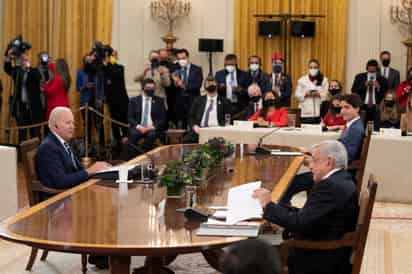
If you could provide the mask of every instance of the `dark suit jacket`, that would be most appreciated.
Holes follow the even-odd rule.
[[[361,98],[363,102],[365,102],[367,91],[366,85],[365,85],[367,81],[367,73],[365,72],[366,73],[361,73],[357,75],[356,76],[353,83],[352,89],[352,93],[357,93]],[[385,78],[383,77],[378,73],[377,80],[380,85],[380,89],[379,91],[375,91],[375,97],[376,105],[379,105],[383,98],[387,90],[387,82]]]
[[[40,96],[41,92],[40,87],[41,76],[39,70],[35,68],[31,68],[28,73],[26,84],[27,91],[28,97],[30,103],[31,117],[32,122],[36,123],[44,120],[44,110],[42,106]],[[23,71],[21,68],[14,67],[11,62],[4,62],[4,68],[5,72],[13,78],[14,83],[16,87],[16,94],[14,94],[15,98],[12,106],[13,107],[13,111],[12,115],[18,120],[19,116],[19,109],[22,102],[22,91]]]
[[[253,71],[248,70],[247,73],[248,78],[247,79],[246,87],[248,87],[252,84],[255,83],[260,87],[262,94],[267,92],[271,90],[270,77],[264,72],[260,70],[258,70],[256,75],[254,76],[252,72]]]
[[[195,125],[201,126],[201,122],[204,114],[207,103],[207,95],[199,97],[194,101],[190,113],[190,126],[191,128]],[[225,124],[225,114],[231,114],[231,107],[230,103],[226,98],[222,97],[219,96],[218,99],[217,103],[218,111],[217,109],[218,117],[218,121],[220,126],[224,126]]]
[[[387,80],[387,88],[389,89],[396,90],[398,87],[400,83],[400,73],[398,70],[391,68],[389,68],[389,76]]]
[[[264,210],[264,218],[283,227],[293,235],[295,239],[314,241],[324,241],[341,239],[345,233],[355,231],[358,213],[358,199],[355,185],[350,174],[347,171],[341,170],[333,174],[327,179],[315,184],[303,208],[301,209],[295,209],[285,206],[273,203],[269,203]],[[320,251],[300,249],[294,249],[289,252],[288,264],[292,273],[346,273],[341,270],[348,270],[350,267],[350,250],[346,249],[341,249],[324,251]]]
[[[152,99],[151,113],[151,117],[154,127],[158,130],[165,130],[167,123],[166,111],[165,106],[164,99],[154,96]],[[134,128],[141,123],[142,116],[143,112],[142,105],[142,96],[138,96],[130,99],[128,111],[128,115],[129,127]]]
[[[281,78],[281,82],[280,87],[281,96],[280,100],[281,100],[283,106],[288,107],[289,107],[291,103],[292,85],[291,77],[290,76],[286,74],[282,74]],[[271,75],[269,76],[270,82],[270,90],[272,89],[273,83],[273,79]]]
[[[124,70],[124,66],[119,64],[108,64],[106,72],[107,77],[106,82],[106,99],[108,104],[113,108],[121,109],[127,113],[127,109],[129,101],[129,96],[128,98],[125,82]]]
[[[41,183],[47,187],[58,189],[67,189],[80,184],[88,179],[88,174],[81,165],[79,161],[76,158],[77,165],[80,169],[75,168],[68,153],[54,134],[50,133],[43,141],[39,147],[35,159],[35,167],[38,178],[41,182]]]
[[[247,91],[248,87],[249,79],[248,73],[244,71],[238,69],[236,73],[236,75],[238,86],[238,104],[242,109],[248,105],[249,101],[249,97]],[[226,78],[228,74],[228,73],[224,68],[223,70],[217,71],[215,75],[215,78],[218,85],[218,90],[219,96],[226,98],[226,88],[220,88],[224,85],[226,87]]]
[[[365,134],[363,122],[360,119],[355,122],[348,128],[346,129],[342,135],[338,140],[339,141],[344,145],[347,151],[348,155],[348,160],[351,161],[358,160],[360,157],[361,152]]]

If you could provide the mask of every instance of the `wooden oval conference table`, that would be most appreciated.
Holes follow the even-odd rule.
[[[185,199],[166,199],[166,190],[156,185],[130,185],[126,193],[122,192],[112,183],[107,185],[101,181],[93,179],[82,184],[14,216],[9,218],[0,224],[0,237],[7,240],[42,249],[70,253],[104,255],[109,256],[111,274],[130,273],[131,256],[147,256],[145,264],[137,273],[173,273],[165,267],[179,254],[202,252],[205,258],[212,267],[218,269],[218,260],[223,247],[245,239],[238,237],[208,237],[195,235],[200,223],[188,222],[183,215],[175,210],[185,206]],[[227,191],[230,187],[254,181],[262,181],[262,186],[272,190],[272,200],[278,200],[304,161],[302,156],[294,157],[255,156],[245,154],[251,146],[240,149],[238,145],[233,156],[225,160],[225,166],[198,194],[198,204],[202,206],[226,206]],[[194,146],[176,145],[157,148],[146,155],[135,158],[128,164],[137,164],[150,158],[159,166],[171,160],[178,159],[187,151],[191,150]],[[297,149],[289,147],[280,147],[286,151],[296,151]],[[160,204],[165,204],[162,210]]]

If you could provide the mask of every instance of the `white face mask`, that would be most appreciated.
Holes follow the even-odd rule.
[[[309,69],[309,75],[313,77],[317,76],[319,72],[319,69]]]
[[[226,72],[233,73],[236,69],[236,67],[232,65],[228,65],[224,68],[228,71]]]
[[[250,64],[249,69],[250,67],[250,70],[254,72],[258,71],[260,66],[258,65],[260,64]]]
[[[186,59],[180,59],[178,62],[181,67],[186,67],[188,64],[188,60]]]

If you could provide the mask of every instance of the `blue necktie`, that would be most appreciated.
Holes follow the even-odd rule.
[[[65,148],[68,153],[73,165],[76,170],[79,170],[79,167],[76,160],[73,152],[72,151],[70,147],[67,143],[64,143]]]

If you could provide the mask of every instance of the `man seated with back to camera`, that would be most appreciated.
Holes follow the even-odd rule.
[[[351,175],[346,171],[348,163],[346,148],[339,141],[325,141],[312,148],[311,152],[313,161],[310,166],[314,183],[313,189],[302,209],[292,208],[279,203],[272,202],[270,190],[260,189],[255,191],[253,197],[258,199],[263,208],[263,218],[270,222],[285,227],[284,235],[288,238],[292,237],[298,240],[317,241],[330,241],[342,239],[345,234],[355,230],[359,211],[357,191]],[[343,248],[331,250],[315,250],[296,248],[290,248],[288,252],[288,273],[293,274],[351,274],[351,267],[350,260],[351,248]]]
[[[142,95],[130,99],[128,111],[129,129],[129,136],[128,140],[129,144],[129,150],[131,151],[142,153],[151,150],[154,146],[156,139],[164,140],[164,131],[167,125],[166,110],[164,100],[165,99],[155,96],[156,84],[152,79],[149,78],[142,81]],[[138,144],[141,140],[144,140],[140,148]]]
[[[197,143],[199,140],[199,128],[225,126],[225,117],[227,114],[231,114],[231,106],[229,101],[225,98],[218,95],[217,88],[217,83],[213,76],[208,76],[204,84],[205,89],[207,92],[207,94],[197,98],[194,102],[190,114],[190,124],[191,130],[185,135],[184,139],[184,143]]]
[[[347,94],[342,97],[341,106],[341,115],[346,122],[346,126],[341,135],[338,141],[342,143],[346,149],[348,157],[348,161],[351,162],[359,159],[361,152],[365,134],[363,122],[360,120],[359,112],[362,105],[362,101],[358,94]],[[293,180],[280,200],[280,203],[289,204],[293,196],[299,192],[311,190],[314,184],[312,172],[307,172],[296,176]],[[307,156],[305,165],[310,165],[312,158]],[[354,174],[352,174],[353,178]]]

